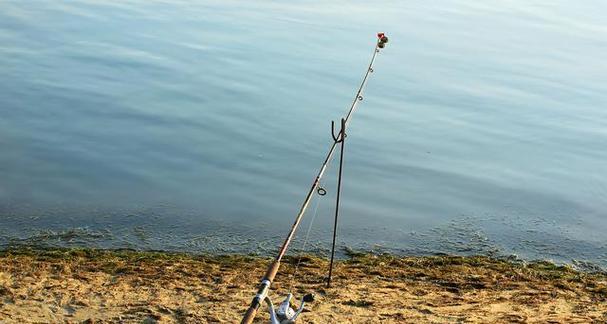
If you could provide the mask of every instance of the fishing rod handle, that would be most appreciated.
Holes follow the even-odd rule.
[[[280,264],[280,260],[275,260],[269,265],[264,277],[261,281],[258,290],[257,295],[253,299],[250,305],[241,322],[241,324],[251,324],[253,321],[261,304],[267,295],[271,284],[273,281],[278,271]]]
[[[256,308],[252,306],[247,310],[241,322],[241,324],[251,324],[256,316],[257,310],[259,306]]]

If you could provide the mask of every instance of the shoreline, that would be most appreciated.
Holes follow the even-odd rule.
[[[339,260],[334,268],[333,287],[327,290],[324,284],[329,261],[315,256],[303,256],[296,277],[291,278],[299,257],[286,257],[270,293],[276,306],[290,290],[298,300],[304,293],[315,293],[317,298],[300,317],[300,323],[340,323],[491,322],[607,322],[607,274],[581,272],[568,265],[557,265],[547,262],[517,262],[480,256],[436,256],[414,257],[387,255],[351,254],[349,259]],[[152,251],[77,249],[48,249],[42,250],[21,249],[0,251],[0,320],[5,323],[30,322],[102,323],[116,322],[236,323],[255,294],[256,286],[271,259],[257,256],[233,255],[200,255]],[[268,321],[267,308],[263,305],[257,318],[260,324]]]

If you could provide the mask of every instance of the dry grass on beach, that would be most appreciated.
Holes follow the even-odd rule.
[[[301,317],[300,323],[509,323],[516,322],[543,323],[607,323],[607,277],[603,274],[589,274],[543,262],[524,265],[481,257],[405,257],[358,255],[349,260],[338,262],[335,274],[334,288],[325,289],[323,284],[328,262],[314,257],[304,257],[295,282],[288,275],[293,271],[295,260],[286,260],[271,294],[277,304],[293,281],[296,297],[308,292],[316,293],[317,299]],[[0,323],[104,323],[108,322],[135,323],[237,323],[254,294],[255,286],[270,260],[256,257],[238,256],[198,256],[149,252],[83,250],[57,250],[53,251],[24,251],[2,252],[0,256]],[[268,316],[263,306],[257,323],[267,323]]]

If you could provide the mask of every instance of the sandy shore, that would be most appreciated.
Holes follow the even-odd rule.
[[[337,264],[333,289],[325,289],[323,284],[328,262],[312,257],[304,257],[294,281],[290,276],[297,260],[289,259],[283,266],[272,291],[276,304],[292,284],[296,297],[308,292],[316,293],[317,299],[301,317],[301,323],[449,323],[457,322],[488,323],[498,322],[563,323],[607,323],[607,275],[582,273],[548,263],[518,264],[481,257],[405,257],[360,255]],[[254,294],[255,287],[269,260],[263,258],[239,256],[200,256],[146,252],[81,250],[1,252],[0,257],[0,323],[17,323],[103,323],[108,322],[139,323],[172,322],[195,323],[237,323]],[[265,306],[258,322],[268,322]]]

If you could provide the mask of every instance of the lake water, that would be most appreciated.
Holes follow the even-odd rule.
[[[296,3],[273,1],[5,1],[0,1],[0,245],[31,244],[172,250],[223,253],[240,252],[273,253],[289,228],[330,144],[330,122],[345,114],[372,53],[376,32],[385,31],[391,41],[378,58],[363,100],[350,125],[344,172],[340,245],[361,249],[416,254],[447,253],[505,255],[607,266],[607,5],[606,1],[378,1],[304,1]],[[329,194],[313,203],[292,249],[299,249],[316,205],[319,201],[308,248],[323,253],[329,248],[337,166],[334,162],[323,183]]]

